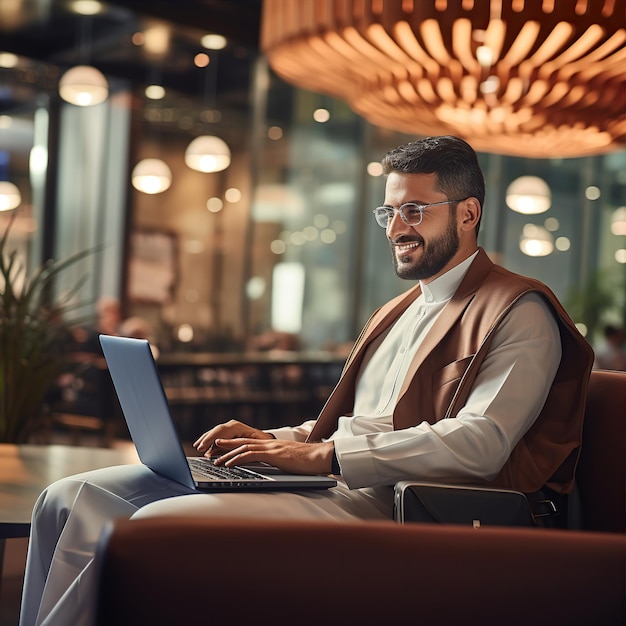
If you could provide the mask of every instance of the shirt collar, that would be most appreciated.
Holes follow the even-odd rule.
[[[426,302],[442,302],[450,299],[457,289],[478,252],[478,249],[475,253],[439,277],[427,284],[420,281],[420,285],[424,298]]]

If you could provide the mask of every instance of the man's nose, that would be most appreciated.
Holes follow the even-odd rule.
[[[388,238],[393,238],[397,234],[404,232],[410,228],[403,220],[401,216],[400,211],[394,210],[392,217],[388,221],[386,230]]]

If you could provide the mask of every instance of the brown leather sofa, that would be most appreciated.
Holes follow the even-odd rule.
[[[401,621],[429,625],[471,625],[622,626],[625,622],[625,591],[626,543],[624,533],[624,464],[626,457],[626,373],[593,371],[590,383],[581,456],[577,474],[580,495],[582,530],[566,530],[422,524],[310,522],[264,522],[245,520],[151,519],[115,522],[103,536],[98,557],[101,569],[97,617],[97,626],[110,626],[209,623],[276,625],[341,624],[392,624]]]

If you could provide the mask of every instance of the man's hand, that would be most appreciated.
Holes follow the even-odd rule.
[[[206,456],[216,456],[222,453],[221,447],[215,443],[218,438],[224,440],[244,438],[258,440],[274,440],[273,435],[247,425],[235,420],[230,421],[219,425],[201,435],[194,443],[193,445],[198,451]]]
[[[240,438],[227,439],[217,438],[214,443],[221,450],[227,450],[220,458],[215,461],[216,465],[246,465],[256,462],[264,462],[274,466],[288,473],[313,475],[318,474],[330,474],[332,470],[332,460],[334,448],[334,442],[310,443],[297,442],[276,439]]]

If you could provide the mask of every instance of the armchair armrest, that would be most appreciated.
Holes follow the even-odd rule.
[[[401,481],[395,485],[394,502],[394,520],[402,524],[410,522],[457,524],[479,527],[487,525],[506,526],[536,526],[536,521],[529,502],[523,493],[511,490],[464,485],[451,485],[412,481]]]
[[[117,520],[102,537],[96,559],[100,573],[95,611],[98,626],[123,626],[208,623],[269,624],[276,626],[318,626],[324,624],[395,625],[415,623],[496,626],[560,625],[577,626],[619,626],[624,624],[624,569],[625,547],[623,537],[613,533],[565,532],[536,528],[484,528],[478,532],[469,526],[396,524],[391,521],[352,522],[176,517]],[[237,555],[245,555],[245,562],[232,556],[235,545]]]

